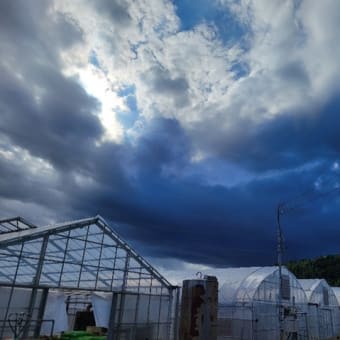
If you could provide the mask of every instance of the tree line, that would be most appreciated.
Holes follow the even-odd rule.
[[[329,285],[334,286],[340,286],[340,255],[328,255],[313,259],[305,259],[294,261],[290,261],[284,265],[298,278],[301,279],[309,279],[316,278],[325,279]]]

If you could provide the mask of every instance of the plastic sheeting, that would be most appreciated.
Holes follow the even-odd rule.
[[[340,304],[340,287],[331,287],[337,299],[339,306]]]
[[[54,320],[54,329],[53,334],[55,334],[68,330],[68,321],[66,309],[65,296],[64,292],[60,291],[52,291],[50,290],[48,294],[43,320]],[[49,322],[43,322],[41,328],[40,335],[49,335],[51,332],[51,328],[52,324]]]
[[[96,324],[96,326],[100,327],[104,327],[108,328],[109,324],[109,320],[111,311],[112,299],[113,296],[112,293],[101,293],[97,292],[91,296],[93,311]]]
[[[339,304],[333,289],[328,284],[324,279],[300,279],[299,281],[303,287],[307,295],[309,304],[308,309],[308,320],[310,327],[310,334],[313,336],[318,336],[321,338],[328,338],[338,333],[338,310]]]
[[[287,336],[298,333],[303,339],[307,332],[307,318],[306,320],[307,299],[306,295],[301,285],[293,274],[284,267],[282,267],[282,281],[280,281],[279,267],[249,267],[247,268],[232,268],[224,270],[224,278],[221,285],[219,297],[218,326],[218,339],[225,339],[227,336],[233,339],[258,340],[271,340],[280,338],[280,325]],[[279,319],[280,305],[283,306],[285,315],[281,325]],[[280,291],[280,284],[282,284],[282,298],[279,297]]]
[[[299,281],[306,293],[309,302],[314,303],[321,306],[329,306],[338,307],[339,304],[333,289],[332,289],[324,279],[300,279]]]
[[[279,269],[278,267],[249,267],[247,268],[232,268],[224,270],[224,279],[220,289],[219,303],[226,304],[244,303],[265,302],[277,303],[279,299],[279,288],[280,284]],[[282,303],[289,305],[293,304],[307,304],[307,299],[305,293],[295,276],[284,267],[282,267],[282,274],[289,279],[290,292],[290,296],[288,300],[283,299]]]

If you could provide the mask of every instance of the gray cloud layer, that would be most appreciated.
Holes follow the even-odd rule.
[[[311,112],[299,107],[262,120],[232,112],[233,120],[230,124],[229,107],[217,107],[212,113],[208,104],[202,120],[193,119],[189,127],[178,117],[167,117],[161,114],[139,121],[141,125],[134,138],[125,137],[122,142],[103,141],[104,129],[99,117],[101,102],[86,92],[77,78],[64,72],[63,53],[86,41],[84,32],[71,16],[54,12],[45,1],[0,1],[0,8],[0,148],[0,189],[2,214],[7,216],[8,201],[14,202],[14,211],[21,215],[19,202],[34,204],[54,213],[62,219],[83,217],[99,213],[109,220],[117,222],[120,233],[150,256],[179,258],[186,261],[216,265],[274,264],[275,260],[275,211],[277,203],[290,198],[307,188],[314,188],[321,172],[331,174],[323,190],[337,184],[337,168],[331,165],[338,159],[340,143],[338,135],[340,102],[337,95],[330,95]],[[284,219],[289,257],[301,257],[336,251],[339,235],[333,222],[338,216],[338,198],[332,200],[313,203]],[[141,78],[150,94],[169,99],[177,113],[193,104],[191,97],[193,89],[188,76],[153,65],[142,72]],[[126,1],[91,3],[99,14],[107,16],[118,26],[130,27],[132,19]],[[299,62],[290,62],[276,70],[275,76],[290,86],[309,86],[311,80],[303,64]],[[211,184],[209,178],[220,171],[214,164],[216,159],[222,164],[235,166],[249,174],[236,185]],[[38,211],[31,210],[26,217],[39,221]],[[195,160],[198,150],[209,157]]]

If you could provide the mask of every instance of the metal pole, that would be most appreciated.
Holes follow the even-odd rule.
[[[47,300],[49,288],[43,288],[42,290],[42,294],[40,302],[38,314],[37,318],[37,322],[34,333],[34,337],[38,338],[38,337],[40,334],[41,327],[44,314]]]
[[[32,317],[33,317],[33,313],[35,306],[38,293],[38,289],[42,272],[43,268],[44,261],[48,244],[49,235],[48,234],[43,237],[39,259],[35,275],[33,279],[32,291],[31,294],[28,309],[28,315],[29,321],[24,329],[22,338],[25,339],[27,336],[29,332],[30,325]]]
[[[0,339],[2,339],[4,334],[8,317],[13,295],[17,277],[20,265],[24,247],[25,243],[23,241],[20,248],[20,251],[17,262],[16,268],[13,279],[11,283],[10,290],[10,292],[6,308],[4,319],[5,320],[2,326],[0,333]]]
[[[178,326],[179,312],[180,294],[180,287],[177,286],[176,289],[176,301],[175,306],[173,331],[174,331],[174,337],[173,335],[174,340],[178,340],[178,331],[179,333]]]
[[[115,325],[116,314],[117,308],[118,294],[114,292],[113,291],[112,296],[111,307],[109,323],[108,328],[108,334],[107,339],[109,340],[113,340],[116,338],[118,338],[118,334],[116,334],[116,323]]]
[[[161,316],[162,302],[163,286],[161,289],[160,295],[159,299],[160,297],[159,305],[158,314],[157,331],[157,339],[161,338],[160,337],[159,334],[160,330]],[[162,338],[164,336],[163,334]]]
[[[168,291],[169,297],[167,301],[168,301],[168,305],[167,322],[167,335],[166,340],[170,340],[171,336],[172,318],[173,301],[174,295],[174,287],[172,287],[168,289]]]
[[[277,209],[277,258],[279,270],[279,295],[278,299],[279,307],[279,323],[280,339],[282,339],[283,335],[283,316],[282,295],[282,268],[283,246],[283,237],[281,223],[280,219],[282,212],[282,204],[278,204]]]
[[[118,314],[118,318],[116,330],[117,333],[115,338],[113,339],[118,339],[120,335],[120,332],[122,328],[123,317],[125,305],[126,293],[127,281],[129,272],[129,266],[130,258],[131,254],[128,252],[126,256],[126,260],[125,265],[123,276],[123,282],[120,294],[119,309]]]

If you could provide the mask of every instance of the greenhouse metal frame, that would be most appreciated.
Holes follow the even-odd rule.
[[[176,339],[177,320],[175,312],[179,302],[179,288],[170,284],[165,278],[112,230],[102,217],[97,216],[75,221],[38,227],[20,217],[0,221],[0,288],[2,292],[0,298],[0,339],[11,335],[10,318],[23,312],[25,320],[21,335],[22,338],[39,335],[42,327],[49,323],[54,324],[49,320],[44,320],[44,314],[49,295],[53,292],[62,292],[67,296],[68,320],[70,326],[76,311],[83,308],[93,294],[104,294],[109,300],[108,339],[132,339],[142,336],[152,339]]]

